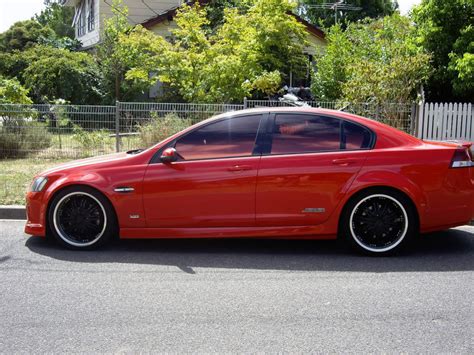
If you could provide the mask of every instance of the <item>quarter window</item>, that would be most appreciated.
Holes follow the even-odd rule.
[[[370,148],[371,141],[372,136],[369,130],[361,126],[348,121],[344,121],[343,125],[342,144],[341,148],[349,150],[363,149]]]
[[[177,141],[175,148],[180,155],[186,160],[211,159],[229,157],[248,156],[252,155],[260,122],[261,115],[253,115],[232,118],[219,121],[209,124],[186,135]]]

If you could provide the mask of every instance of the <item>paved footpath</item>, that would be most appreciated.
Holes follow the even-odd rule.
[[[38,238],[30,238],[22,233],[22,221],[0,221],[0,353],[35,352],[241,352],[347,352],[474,353],[474,227],[464,227],[427,236],[409,252],[396,257],[358,257],[336,242],[247,240],[206,240],[122,241],[102,251],[86,252],[67,251]]]

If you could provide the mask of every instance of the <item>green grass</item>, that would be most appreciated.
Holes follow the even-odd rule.
[[[42,158],[40,159],[29,158],[25,159],[14,159],[0,160],[0,205],[25,204],[25,194],[34,176],[44,170],[60,163],[72,160],[70,159],[52,159]]]
[[[115,137],[111,136],[104,137],[98,142],[92,146],[83,146],[75,139],[71,133],[63,133],[60,139],[57,134],[53,134],[50,148],[30,152],[27,158],[15,159],[4,159],[0,160],[0,205],[25,204],[25,194],[34,176],[44,170],[60,163],[82,158],[93,156],[115,153]],[[139,136],[126,136],[121,138],[121,151],[139,148],[144,148]]]

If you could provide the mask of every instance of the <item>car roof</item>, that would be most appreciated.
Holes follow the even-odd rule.
[[[260,108],[256,108],[225,112],[211,117],[196,124],[184,130],[173,135],[160,143],[166,143],[186,133],[220,119],[245,115],[268,113],[302,113],[317,114],[344,119],[358,123],[368,128],[374,132],[376,136],[376,143],[375,148],[379,149],[400,147],[401,146],[418,146],[424,144],[421,140],[390,126],[374,120],[342,111],[309,107],[264,107]]]
[[[254,113],[302,113],[315,114],[349,120],[360,124],[374,131],[377,136],[377,148],[386,148],[395,147],[403,145],[421,145],[421,140],[398,129],[373,119],[346,112],[338,110],[334,110],[321,108],[307,107],[262,107],[227,112],[210,118],[210,119],[202,122],[207,122],[227,117],[246,115]]]

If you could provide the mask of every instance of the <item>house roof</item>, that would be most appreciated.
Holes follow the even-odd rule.
[[[142,27],[143,26],[148,29],[152,27],[165,21],[172,21],[176,14],[176,13],[180,6],[176,6],[156,16],[149,19],[142,23]],[[323,30],[316,26],[308,22],[301,17],[293,13],[290,14],[300,23],[303,24],[308,32],[321,39],[325,40],[325,34]],[[209,2],[209,0],[199,0],[199,3],[203,5]],[[188,4],[193,3],[190,1],[185,2]]]

